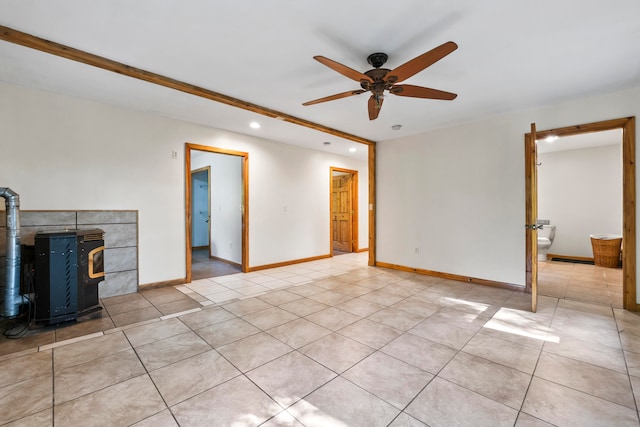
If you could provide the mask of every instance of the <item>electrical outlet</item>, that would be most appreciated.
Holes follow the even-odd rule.
[[[177,151],[173,150],[172,151],[171,156],[172,154],[172,159],[178,159],[178,155]]]
[[[419,249],[417,246],[414,250],[415,255],[416,254],[419,254]]]

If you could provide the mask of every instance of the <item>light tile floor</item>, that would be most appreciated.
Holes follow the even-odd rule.
[[[559,298],[608,305],[618,308],[623,308],[623,273],[622,268],[607,268],[586,264],[552,261],[538,262],[538,288],[540,294]]]
[[[0,425],[67,426],[395,426],[615,426],[638,425],[638,405],[640,394],[640,316],[611,306],[540,296],[538,313],[530,313],[528,294],[366,266],[367,254],[351,254],[320,261],[155,290],[102,300],[105,309],[100,318],[88,319],[71,326],[39,329],[18,340],[0,340]]]

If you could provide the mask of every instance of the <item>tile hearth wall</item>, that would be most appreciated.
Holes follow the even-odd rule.
[[[56,231],[68,229],[78,229],[99,228],[104,230],[105,250],[105,280],[99,284],[99,297],[103,298],[136,292],[138,288],[138,211],[33,211],[21,210],[20,219],[21,244],[33,245],[35,234],[39,231]],[[4,280],[6,250],[6,219],[4,211],[0,211],[0,271]]]

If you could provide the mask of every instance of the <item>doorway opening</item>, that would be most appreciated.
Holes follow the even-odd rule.
[[[621,128],[578,135],[537,139],[538,169],[538,224],[545,224],[542,229],[537,229],[538,239],[544,243],[538,245],[538,294],[548,296],[622,308],[622,270],[619,260],[619,253],[607,266],[602,265],[601,259],[595,260],[590,236],[606,234],[622,238],[622,133]],[[622,240],[611,240],[610,244]]]
[[[248,192],[247,188],[248,176],[248,153],[186,143],[185,147],[186,199],[185,207],[186,229],[186,283],[196,279],[218,276],[247,271],[248,259]]]
[[[538,222],[538,184],[537,179],[538,149],[535,142],[555,137],[559,138],[572,136],[593,134],[597,132],[615,130],[622,130],[622,269],[621,281],[622,289],[622,308],[636,312],[638,308],[636,301],[636,250],[635,199],[635,117],[625,118],[536,132],[533,126],[532,133],[525,136],[526,176],[527,187],[526,192],[526,212],[528,228],[527,233],[527,256],[526,260],[527,270],[526,288],[532,295],[532,301],[536,301],[538,292],[538,272],[537,251],[534,247],[537,240],[537,229],[530,227]]]
[[[332,167],[330,167],[330,234],[331,238],[330,247],[330,252],[331,256],[354,252],[358,252],[358,172],[354,170]]]

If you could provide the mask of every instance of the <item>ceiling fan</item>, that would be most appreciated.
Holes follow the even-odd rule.
[[[345,76],[360,83],[361,89],[353,90],[302,103],[306,106],[356,95],[370,91],[372,94],[369,99],[368,104],[369,119],[374,120],[378,117],[383,101],[385,91],[400,96],[431,99],[452,100],[456,98],[456,94],[435,89],[412,85],[401,85],[397,84],[425,69],[446,56],[458,48],[456,43],[449,41],[415,58],[392,70],[381,68],[388,59],[388,55],[384,53],[374,53],[368,56],[367,62],[375,68],[362,73],[323,56],[313,56],[317,61]]]

